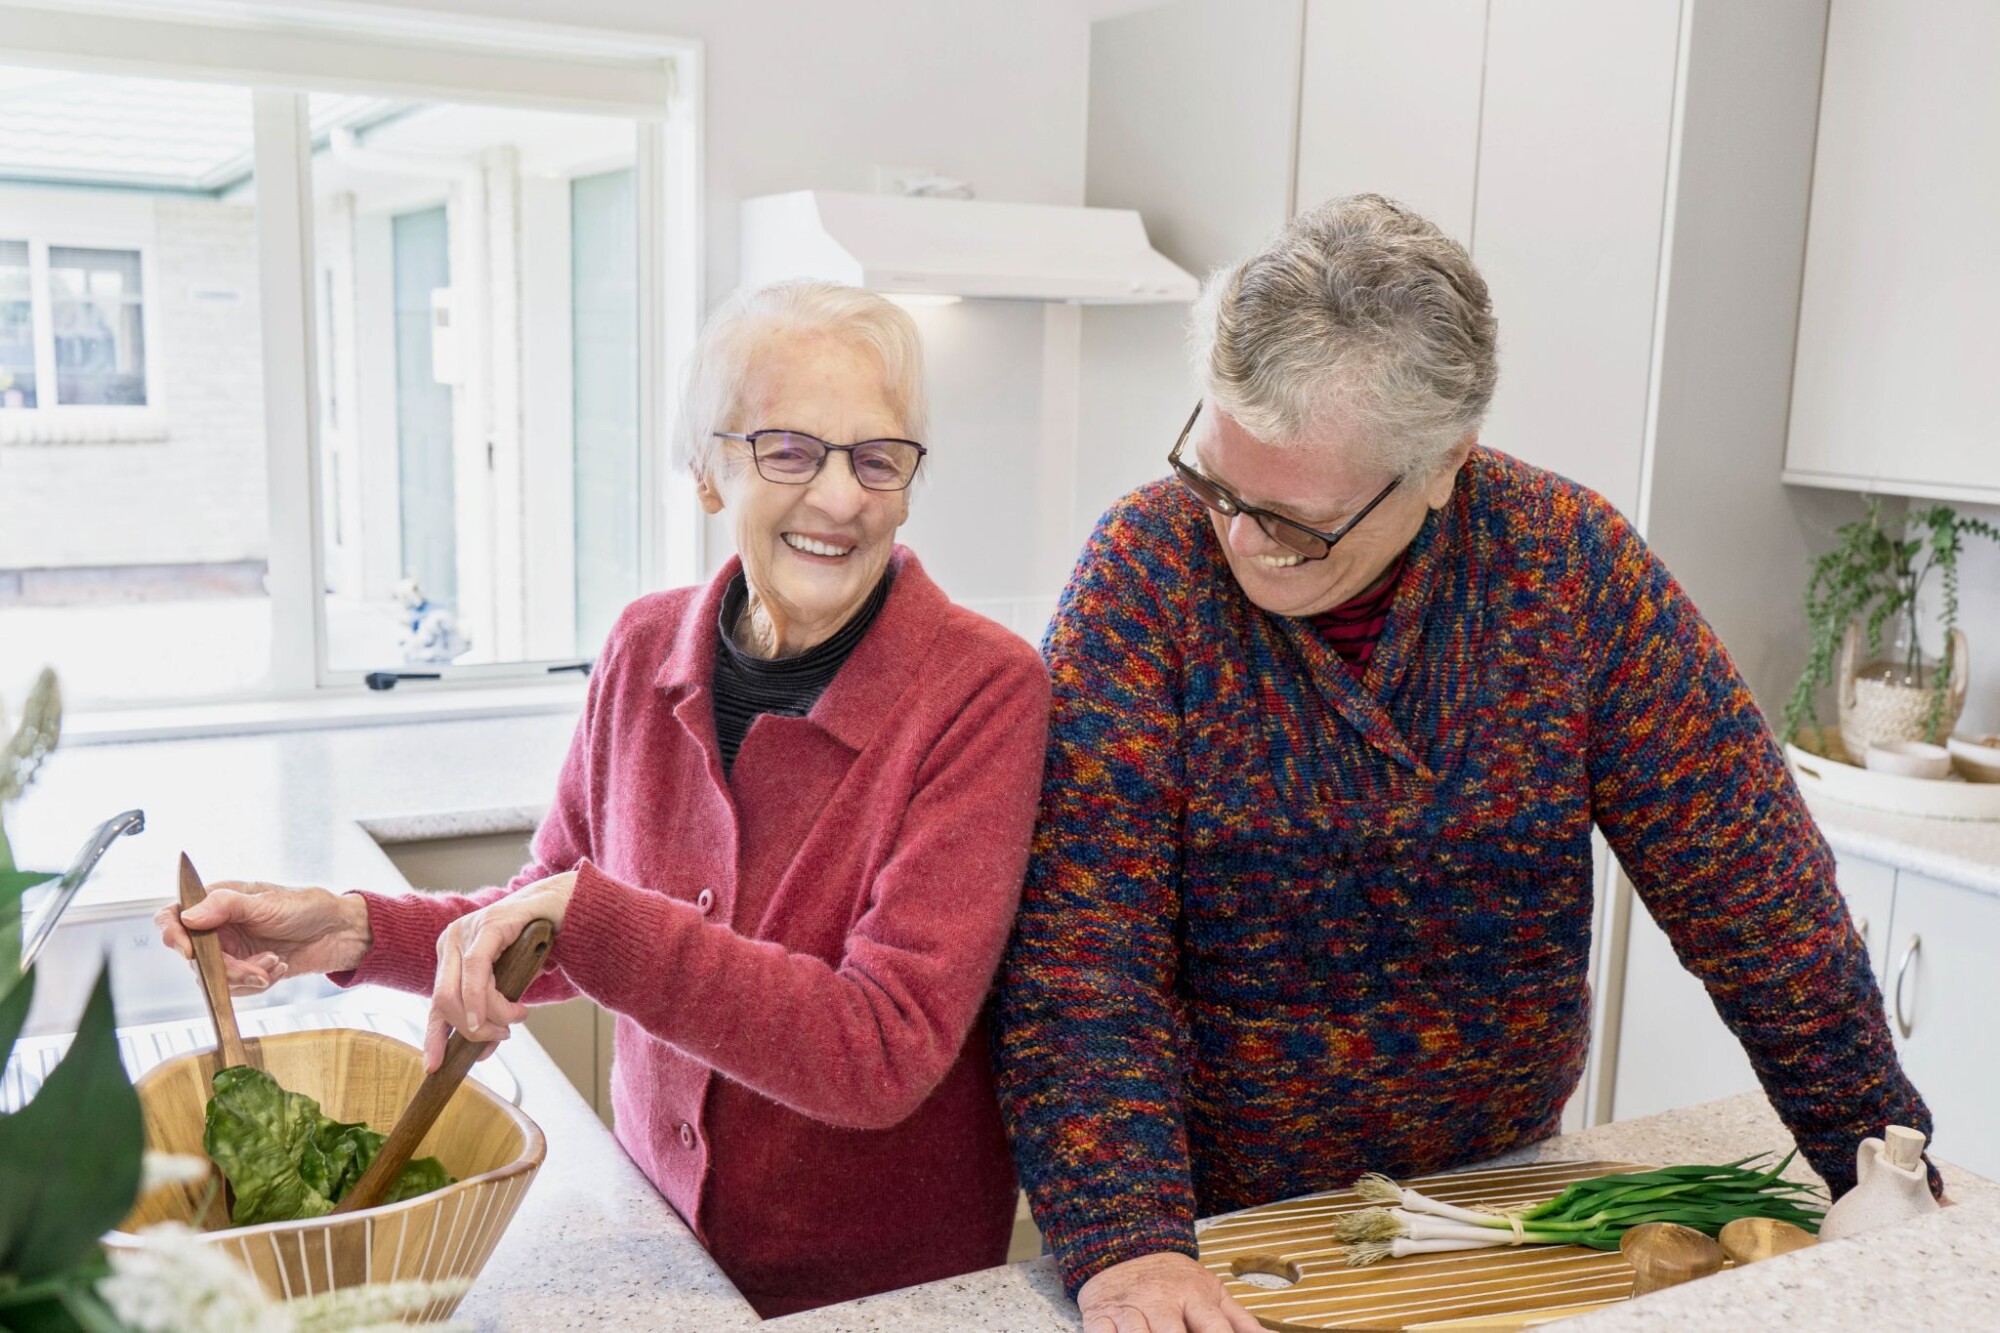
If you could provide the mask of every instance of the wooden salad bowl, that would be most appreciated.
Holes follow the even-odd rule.
[[[286,1299],[366,1284],[415,1281],[471,1283],[489,1257],[545,1157],[545,1136],[528,1117],[480,1083],[468,1080],[459,1087],[416,1152],[439,1158],[456,1183],[420,1197],[340,1215],[202,1232],[250,1269],[273,1298]],[[388,1132],[425,1076],[418,1049],[373,1031],[341,1028],[248,1039],[249,1062],[269,1072],[286,1090],[314,1097],[328,1117]],[[177,1057],[154,1068],[137,1081],[149,1149],[203,1157],[203,1130],[218,1052],[209,1050]],[[211,1186],[203,1181],[162,1187],[143,1196],[119,1228],[103,1239],[110,1250],[138,1247],[138,1229],[168,1221],[193,1225]],[[416,1316],[417,1323],[444,1320],[457,1308],[463,1290],[441,1293]]]

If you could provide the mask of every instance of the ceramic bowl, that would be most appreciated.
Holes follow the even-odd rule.
[[[1954,735],[1947,740],[1947,749],[1956,771],[1969,782],[2000,783],[2000,736],[1971,737]]]
[[[1944,779],[1952,772],[1952,755],[1945,747],[1914,741],[1893,741],[1869,744],[1866,755],[1866,768],[1871,771],[1924,779]]]

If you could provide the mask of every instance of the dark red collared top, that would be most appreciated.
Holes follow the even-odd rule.
[[[1407,555],[1400,553],[1387,574],[1370,590],[1343,604],[1310,617],[1310,622],[1321,637],[1347,664],[1357,680],[1364,677],[1376,645],[1382,634],[1399,585]]]

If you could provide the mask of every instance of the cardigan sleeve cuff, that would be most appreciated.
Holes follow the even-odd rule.
[[[1144,1216],[1073,1228],[1053,1225],[1045,1239],[1057,1258],[1066,1293],[1074,1300],[1082,1286],[1094,1275],[1116,1264],[1160,1252],[1178,1253],[1197,1259],[1199,1251],[1191,1220],[1176,1217]]]
[[[654,1022],[668,1021],[678,988],[661,980],[686,974],[685,955],[704,926],[704,917],[690,904],[630,886],[602,871],[587,859],[577,863],[575,886],[550,952],[549,966],[559,970],[576,988],[608,1008],[627,1013],[643,1005]]]
[[[353,971],[330,973],[328,979],[343,987],[369,983],[418,994],[431,993],[436,973],[436,952],[439,935],[460,913],[449,899],[444,901],[419,893],[387,895],[357,890],[368,906],[370,947]]]

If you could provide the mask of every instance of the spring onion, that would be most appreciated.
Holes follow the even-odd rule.
[[[1628,1228],[1650,1222],[1674,1222],[1714,1236],[1727,1222],[1746,1217],[1766,1217],[1791,1223],[1816,1234],[1822,1213],[1816,1188],[1780,1179],[1797,1150],[1765,1171],[1752,1167],[1765,1153],[1717,1166],[1690,1165],[1611,1175],[1573,1183],[1551,1200],[1509,1213],[1467,1208],[1435,1200],[1375,1173],[1365,1175],[1352,1187],[1358,1196],[1378,1206],[1340,1216],[1334,1223],[1334,1239],[1347,1247],[1349,1265],[1361,1266],[1392,1257],[1457,1250],[1533,1244],[1570,1244],[1611,1251]]]

